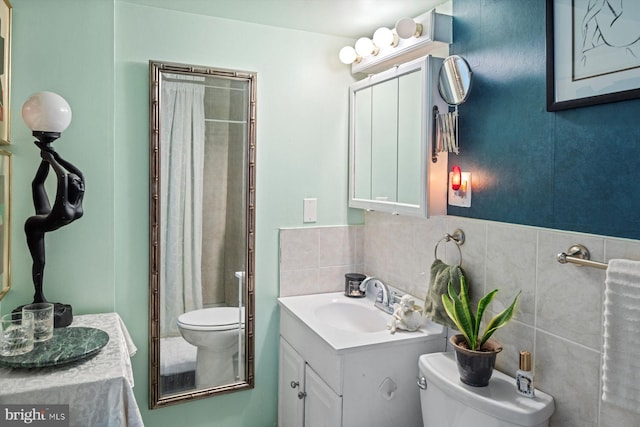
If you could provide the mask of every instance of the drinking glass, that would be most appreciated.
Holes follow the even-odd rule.
[[[30,352],[34,346],[34,317],[32,313],[10,313],[5,315],[0,318],[0,356],[16,356]]]
[[[53,336],[53,329],[54,324],[53,319],[53,304],[49,303],[34,303],[23,306],[22,313],[33,313],[34,331],[34,342],[40,342],[48,340]]]

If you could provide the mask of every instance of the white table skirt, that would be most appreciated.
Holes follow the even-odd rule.
[[[0,368],[0,404],[25,404],[44,405],[69,404],[70,426],[85,427],[133,427],[144,426],[132,389],[134,384],[130,357],[135,353],[136,349],[122,320],[117,313],[107,313],[75,316],[71,327],[80,326],[98,328],[108,333],[109,341],[98,354],[86,360],[56,367],[24,369]]]

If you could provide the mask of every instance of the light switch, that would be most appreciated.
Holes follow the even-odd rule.
[[[303,201],[303,223],[317,222],[317,198],[304,198]]]

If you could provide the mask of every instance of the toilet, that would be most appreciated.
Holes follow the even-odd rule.
[[[495,370],[487,387],[468,386],[460,381],[454,352],[425,354],[419,357],[420,382],[420,397],[424,427],[460,427],[464,426],[485,427],[547,427],[551,416],[555,410],[553,398],[547,394],[537,390],[534,398],[523,397],[516,392],[515,379]]]
[[[197,347],[195,381],[198,388],[232,383],[237,381],[243,376],[242,367],[244,343],[239,341],[240,335],[244,336],[244,329],[245,309],[236,307],[213,307],[187,312],[179,316],[177,320],[177,325],[181,335],[188,342]]]

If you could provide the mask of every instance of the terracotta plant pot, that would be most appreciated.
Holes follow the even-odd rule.
[[[460,334],[451,337],[450,341],[454,348],[456,355],[458,369],[460,376],[460,380],[467,385],[479,387],[487,386],[492,375],[495,364],[497,354],[502,350],[502,346],[496,341],[489,338],[480,351],[474,351],[469,349],[466,343],[464,336]]]

